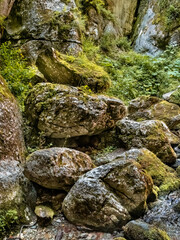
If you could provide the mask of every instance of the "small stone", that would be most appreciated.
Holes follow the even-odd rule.
[[[48,206],[38,205],[40,206],[36,206],[35,211],[36,216],[37,214],[37,220],[39,225],[43,227],[49,225],[51,222],[55,213],[54,212],[51,208],[47,207]]]

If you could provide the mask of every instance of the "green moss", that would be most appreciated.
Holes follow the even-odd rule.
[[[138,161],[142,166],[149,174],[152,178],[155,185],[158,186],[160,195],[168,193],[175,190],[179,189],[180,185],[180,179],[179,179],[177,174],[174,170],[163,163],[156,157],[156,155],[149,151],[144,149],[143,151],[143,155],[141,155],[138,157]]]
[[[18,218],[18,213],[16,209],[8,209],[10,210],[5,211],[7,210],[0,210],[0,239],[3,239],[3,236],[13,228],[14,226],[15,225],[19,223]]]

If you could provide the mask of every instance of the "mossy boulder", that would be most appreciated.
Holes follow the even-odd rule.
[[[171,129],[179,129],[180,125],[180,107],[177,105],[164,100],[156,97],[148,96],[141,96],[131,101],[128,107],[128,113],[129,111],[128,117],[136,121],[148,120],[152,120],[152,119],[156,120],[160,120],[165,122],[167,126]]]
[[[150,176],[142,170],[141,166],[136,162],[132,160],[127,161],[119,160],[96,168],[83,175],[73,186],[63,202],[62,210],[68,220],[75,224],[82,224],[97,230],[101,230],[106,232],[121,228],[125,224],[133,217],[139,217],[146,209],[146,200],[151,193],[153,184]]]
[[[171,146],[171,142],[173,144],[178,144],[180,140],[177,136],[170,132],[170,131],[164,122],[156,120],[143,121],[139,122],[133,121],[128,119],[124,119],[122,120],[121,120],[116,123],[117,127],[117,133],[120,141],[123,142],[128,149],[133,148],[131,147],[138,148],[146,148],[156,154],[158,158],[160,158],[162,162],[169,164],[171,164],[175,163],[177,157],[176,154]]]
[[[23,44],[24,49],[25,49],[28,56],[34,62],[37,58],[40,52],[48,47],[52,47],[58,50],[75,54],[77,54],[82,51],[81,40],[81,35],[80,30],[78,13],[76,4],[74,0],[65,1],[61,0],[52,1],[50,0],[25,0],[23,1],[15,1],[11,12],[6,22],[5,26],[6,32],[4,37],[13,41],[19,40],[19,43]]]
[[[123,228],[125,235],[125,237],[129,240],[170,240],[170,239],[166,232],[154,226],[144,222],[141,220],[134,220],[136,221],[131,221]]]
[[[124,104],[119,99],[113,98],[108,97],[100,95],[90,95],[78,88],[68,86],[64,85],[47,83],[42,83],[36,85],[29,94],[26,101],[26,113],[32,125],[33,125],[43,132],[43,135],[49,138],[68,138],[77,136],[90,135],[95,135],[100,133],[115,126],[116,121],[123,118],[126,113],[126,108]]]
[[[1,160],[0,163],[0,214],[0,235],[9,230],[14,225],[18,223],[23,223],[27,222],[31,220],[33,215],[32,211],[35,206],[36,200],[36,192],[33,186],[27,178],[23,174],[22,169],[19,165],[19,161],[9,160]]]
[[[103,68],[99,66],[91,61],[84,55],[80,55],[76,57],[65,55],[51,49],[52,50],[47,50],[43,53],[40,54],[37,60],[36,64],[40,70],[49,82],[63,84],[68,84],[74,86],[87,86],[95,92],[100,92],[106,90],[110,87],[110,79],[108,75]]]
[[[16,160],[22,162],[24,158],[24,154],[25,150],[24,143],[22,128],[21,114],[20,113],[18,105],[15,99],[9,90],[4,79],[0,76],[0,107],[1,111],[0,118],[0,161],[3,160]]]
[[[153,182],[158,188],[158,192],[161,196],[168,193],[179,189],[180,185],[180,180],[175,170],[165,164],[154,154],[150,151],[144,148],[142,149],[132,149],[123,153],[123,154],[115,156],[114,157],[113,161],[117,159],[127,160],[132,159],[138,162],[142,167],[142,168],[146,170],[148,174],[152,177],[153,181]]]
[[[29,155],[24,166],[24,173],[26,177],[32,181],[37,183],[42,186],[46,188],[52,189],[56,189],[68,191],[81,175],[92,169],[94,166],[89,156],[81,152],[72,149],[64,148],[50,148],[36,151]]]

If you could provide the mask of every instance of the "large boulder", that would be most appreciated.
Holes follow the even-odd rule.
[[[0,163],[0,218],[1,222],[0,235],[6,230],[10,230],[9,228],[13,222],[14,223],[27,222],[32,220],[32,210],[35,206],[36,200],[36,192],[33,186],[28,179],[24,176],[21,168],[18,161],[9,160],[1,160]],[[10,214],[9,219],[8,217],[8,213]]]
[[[81,175],[92,169],[94,166],[89,156],[81,152],[72,149],[64,148],[51,148],[49,149],[45,149],[36,151],[28,156],[27,160],[24,166],[24,173],[28,179],[39,184],[40,185],[46,188],[52,189],[56,189],[68,191]]]
[[[125,235],[126,238],[132,240],[170,240],[166,232],[154,226],[144,222],[141,220],[134,220],[136,221],[131,221],[123,228]]]
[[[110,84],[110,79],[108,75],[103,68],[90,61],[84,56],[75,57],[62,54],[58,52],[53,49],[46,50],[46,51],[40,54],[38,58],[36,64],[41,72],[45,76],[48,81],[53,83],[68,84],[74,86],[84,86],[88,87],[95,92],[100,92],[109,88]]]
[[[141,96],[131,101],[128,107],[128,111],[129,113],[128,117],[136,121],[149,120],[153,120],[151,119],[164,121],[170,129],[179,129],[180,125],[180,108],[178,105],[171,103],[159,98],[150,96]]]
[[[111,231],[121,227],[133,217],[138,217],[145,211],[147,198],[151,193],[153,184],[151,177],[142,170],[140,165],[136,162],[131,160],[127,161],[119,160],[96,168],[83,175],[74,185],[66,197],[63,203],[63,212],[68,220],[76,224],[81,224],[104,231]]]
[[[26,112],[30,121],[32,125],[37,126],[38,129],[43,132],[43,135],[52,138],[68,138],[78,136],[99,134],[105,130],[115,126],[116,121],[123,118],[126,113],[126,108],[124,104],[119,100],[115,98],[110,98],[105,96],[97,95],[89,95],[81,90],[77,88],[63,85],[46,83],[42,83],[35,86],[32,90],[27,98],[26,103]]]
[[[124,154],[118,154],[117,152],[111,155],[115,155],[113,156],[115,157],[110,160],[113,161],[117,159],[127,160],[132,159],[138,162],[142,167],[142,168],[146,170],[148,174],[152,177],[154,185],[156,185],[159,189],[159,194],[162,195],[166,194],[172,191],[179,189],[180,185],[180,180],[176,171],[162,162],[157,156],[147,149],[143,148],[144,149],[132,149],[123,153]]]
[[[121,142],[123,142],[128,149],[133,148],[131,147],[138,148],[146,148],[156,154],[164,163],[171,164],[175,163],[176,159],[176,154],[171,146],[171,142],[173,144],[178,144],[179,140],[179,138],[172,133],[170,131],[163,121],[153,120],[138,122],[127,119],[124,119],[117,122],[117,133],[119,138]]]
[[[27,51],[28,55],[32,61],[36,61],[39,54],[43,49],[48,47],[53,47],[58,50],[67,51],[73,53],[77,53],[81,51],[80,32],[77,13],[76,9],[77,7],[74,0],[65,1],[61,0],[52,1],[54,0],[35,0],[31,1],[27,0],[21,0],[19,1],[15,1],[14,5],[6,23],[6,33],[5,38],[20,42],[24,45],[24,49]]]
[[[12,160],[23,161],[24,157],[24,152],[25,152],[23,135],[22,131],[21,118],[20,112],[16,101],[12,94],[10,92],[6,84],[4,79],[0,76],[0,111],[1,109],[0,116],[0,161],[3,160]]]

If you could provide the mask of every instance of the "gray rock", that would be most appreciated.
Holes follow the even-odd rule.
[[[78,180],[79,176],[85,173],[93,168],[94,166],[89,156],[81,152],[72,149],[64,148],[52,148],[46,149],[36,151],[30,155],[28,157],[24,167],[24,174],[32,181],[37,183],[42,186],[46,188],[52,189],[56,189],[68,191],[77,180]]]
[[[126,113],[126,108],[124,104],[118,99],[99,95],[89,95],[81,90],[77,88],[63,85],[46,83],[42,83],[35,86],[30,93],[26,101],[26,112],[31,123],[35,126],[41,131],[42,131],[44,136],[51,138],[69,138],[77,136],[90,135],[95,135],[100,133],[115,126],[116,121],[123,118]]]
[[[82,224],[93,228],[102,230],[106,232],[121,228],[124,224],[130,220],[131,216],[136,217],[140,216],[146,210],[146,200],[152,189],[152,181],[151,177],[143,172],[139,164],[134,161],[125,161],[121,160],[119,161],[113,162],[96,168],[83,175],[74,185],[66,197],[63,203],[63,212],[68,220],[76,224]]]
[[[176,159],[176,154],[172,148],[171,143],[177,144],[179,142],[179,138],[172,133],[170,131],[163,121],[153,120],[138,122],[127,119],[124,119],[117,122],[117,131],[120,141],[122,141],[126,146],[129,149],[133,147],[136,148],[146,148],[156,154],[158,158],[159,158],[165,163],[171,164],[175,163]]]
[[[36,200],[36,192],[34,188],[27,178],[23,175],[22,169],[20,166],[18,161],[9,160],[1,160],[0,163],[0,211],[16,210],[18,214],[19,219],[24,222],[31,220],[32,216],[32,210],[35,206]]]

